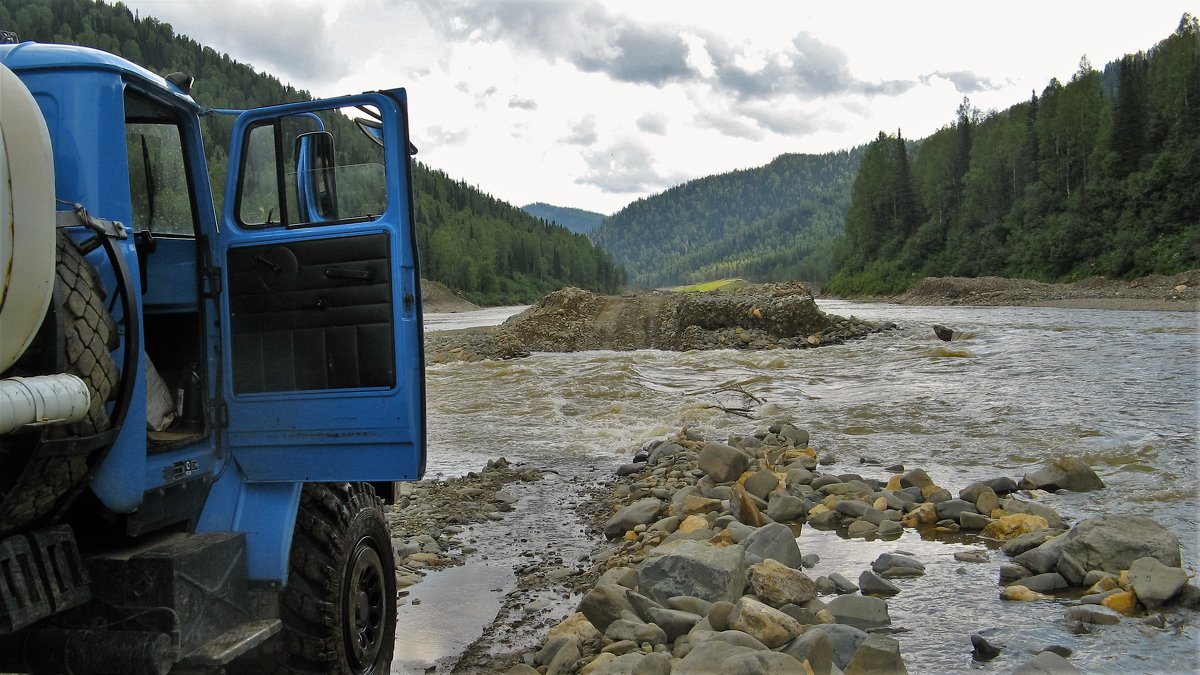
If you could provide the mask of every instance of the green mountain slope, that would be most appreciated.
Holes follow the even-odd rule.
[[[886,293],[901,290],[922,276],[1006,276],[1058,282],[1096,275],[1130,278],[1152,274],[1175,274],[1200,267],[1200,66],[1200,21],[1186,13],[1175,32],[1145,53],[1130,54],[1098,71],[1084,60],[1068,84],[1053,79],[1038,96],[1000,112],[983,114],[964,100],[954,123],[920,142],[918,151],[907,155],[902,139],[882,134],[868,147],[856,180],[837,257],[840,272],[826,289],[836,292]]]
[[[611,257],[587,238],[546,222],[417,162],[414,169],[418,238],[424,275],[449,286],[478,304],[504,304],[529,302],[550,291],[570,285],[608,293],[616,291],[624,281],[623,271],[613,264]],[[118,54],[163,75],[182,70],[196,77],[192,95],[202,106],[242,108],[310,99],[308,92],[296,89],[174,31],[172,26],[150,17],[135,17],[125,5],[81,0],[0,0],[0,29],[13,31],[23,40],[86,45]],[[205,117],[205,147],[212,187],[220,205],[226,171],[232,119],[226,116]],[[343,147],[338,152],[354,153],[354,147]],[[413,100],[413,110],[419,110],[421,102]]]
[[[602,214],[575,208],[557,206],[540,202],[535,202],[520,208],[531,215],[547,222],[559,225],[577,234],[587,234],[593,231],[599,226],[606,216]]]
[[[766,166],[697,179],[635,202],[605,220],[592,238],[611,252],[615,260],[627,269],[635,283],[652,286],[693,283],[723,276],[738,276],[760,281],[791,279],[824,280],[831,274],[831,241],[840,231],[862,148],[821,155],[783,154]]]

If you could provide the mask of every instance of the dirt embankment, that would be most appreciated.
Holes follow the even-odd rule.
[[[556,291],[496,329],[443,332],[426,337],[427,362],[514,358],[533,352],[655,349],[681,351],[703,349],[750,349],[807,348],[840,343],[895,326],[829,315],[818,308],[810,292],[800,283],[754,285],[735,290],[698,293],[651,292],[622,296],[603,296],[573,287]]]
[[[875,299],[912,305],[953,305],[1034,306],[1110,309],[1200,311],[1200,269],[1185,273],[1169,276],[1154,275],[1130,281],[1111,280],[1101,277],[1094,277],[1067,284],[1051,284],[1028,280],[993,277],[966,278],[950,277],[925,278],[901,296]]]
[[[480,309],[480,306],[470,302],[457,293],[439,282],[421,279],[421,287],[422,307],[425,313],[446,313],[470,311]]]

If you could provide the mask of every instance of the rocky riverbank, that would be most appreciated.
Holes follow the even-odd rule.
[[[545,569],[537,564],[517,564],[518,585],[523,589],[558,587],[578,598],[578,611],[547,630],[539,648],[507,653],[482,645],[464,655],[453,672],[564,673],[895,673],[928,670],[905,659],[890,622],[889,603],[904,602],[906,584],[925,573],[926,562],[899,548],[880,555],[865,569],[811,577],[804,571],[818,563],[816,555],[802,553],[804,528],[838,531],[846,547],[858,540],[889,541],[908,529],[977,541],[978,549],[953,554],[962,564],[983,563],[995,552],[1008,557],[996,581],[1001,599],[1013,602],[1056,602],[1065,606],[1061,620],[1092,630],[1134,621],[1147,630],[1167,630],[1200,608],[1200,591],[1181,568],[1179,539],[1149,517],[1109,515],[1073,523],[1032,497],[1049,490],[1103,490],[1103,482],[1079,459],[1061,458],[1019,479],[1001,476],[950,492],[919,469],[881,468],[879,477],[826,473],[804,430],[782,422],[763,426],[757,434],[711,441],[690,430],[646,447],[607,484],[593,486],[579,510],[595,541],[592,555]],[[478,474],[410,486],[391,516],[402,587],[416,581],[425,568],[460,563],[475,551],[458,539],[465,524],[505,518],[516,499],[510,483],[539,480],[541,472],[495,460]],[[1018,665],[1013,672],[1076,672],[1070,648],[1050,643],[1030,654],[1003,654],[1005,648],[979,633],[968,636],[973,652],[963,658],[984,661],[1003,656]]]
[[[1051,307],[1141,310],[1200,311],[1200,269],[1189,272],[1170,276],[1154,275],[1128,281],[1094,277],[1067,284],[1051,284],[1022,279],[991,277],[968,278],[960,277],[929,277],[918,282],[908,291],[898,296],[869,299],[913,305],[1046,306]]]
[[[551,293],[535,305],[496,328],[444,331],[426,336],[427,361],[434,364],[448,361],[517,358],[532,352],[656,349],[680,351],[703,349],[801,349],[841,343],[894,327],[891,323],[879,324],[827,314],[818,308],[811,293],[800,283],[783,283],[745,287],[732,291],[697,293],[650,292],[625,296],[603,296],[573,287]]]

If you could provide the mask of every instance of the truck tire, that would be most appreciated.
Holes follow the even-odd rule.
[[[364,483],[306,484],[303,489],[290,553],[288,583],[280,597],[281,638],[266,645],[268,649],[248,671],[282,674],[311,673],[346,675],[382,675],[389,672],[394,646],[396,623],[396,589],[393,547],[381,503],[371,487]]]
[[[110,398],[118,381],[118,370],[111,351],[117,347],[119,340],[113,320],[105,306],[103,289],[97,273],[85,259],[78,246],[65,232],[57,233],[54,302],[62,320],[62,333],[44,332],[37,340],[54,344],[34,344],[29,351],[59,350],[62,354],[63,371],[80,377],[88,386],[90,394],[89,412],[85,418],[77,422],[52,428],[47,435],[51,438],[87,437],[108,429],[110,421],[105,405]],[[30,525],[52,512],[61,498],[77,486],[89,470],[88,454],[44,455],[40,453],[37,432],[0,437],[0,535]],[[13,367],[14,374],[34,375],[46,373],[22,372],[22,361]]]

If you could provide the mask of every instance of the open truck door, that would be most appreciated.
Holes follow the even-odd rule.
[[[213,248],[221,313],[220,439],[250,481],[388,481],[420,478],[425,464],[423,341],[405,94],[401,89],[263,108],[242,112],[234,121],[225,202]],[[375,131],[370,137],[360,132],[364,126]]]

